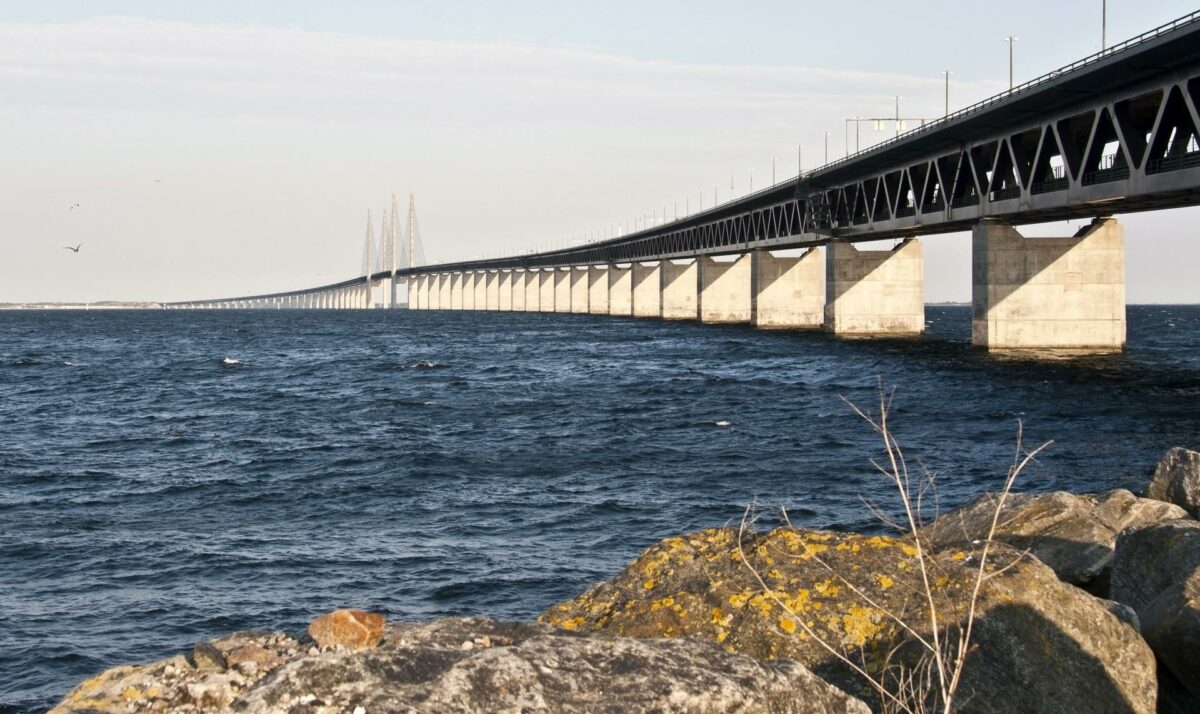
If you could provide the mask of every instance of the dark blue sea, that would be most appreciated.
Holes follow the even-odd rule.
[[[817,527],[879,528],[860,500],[887,496],[868,459],[879,455],[878,439],[841,399],[876,405],[879,383],[895,388],[894,428],[913,466],[936,472],[944,508],[998,484],[1012,458],[1019,421],[1027,445],[1055,441],[1017,486],[1023,490],[1142,488],[1156,459],[1171,445],[1200,446],[1200,306],[1130,306],[1128,353],[1105,358],[1041,361],[995,358],[970,348],[968,307],[929,307],[927,337],[913,341],[844,341],[822,334],[573,315],[384,311],[0,312],[0,711],[44,710],[80,680],[110,666],[166,657],[221,633],[252,627],[301,631],[312,617],[341,605],[382,610],[394,621],[473,613],[525,619],[617,572],[641,550],[669,534],[736,522],[748,504],[788,508],[793,521]]]

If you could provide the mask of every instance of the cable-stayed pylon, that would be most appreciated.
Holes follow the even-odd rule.
[[[388,241],[390,245],[390,250],[385,258],[384,265],[385,270],[396,270],[397,268],[404,267],[406,262],[403,255],[403,249],[398,245],[400,232],[397,201],[396,194],[392,193],[392,199],[390,217],[389,221],[390,231],[388,237]],[[396,251],[400,247],[400,254]]]
[[[367,211],[367,219],[366,234],[363,251],[360,275],[370,275],[372,272],[372,253],[373,255],[372,245],[374,241],[371,214],[370,210]]]
[[[409,268],[420,266],[426,263],[417,220],[414,195],[410,193],[407,229],[408,264]]]

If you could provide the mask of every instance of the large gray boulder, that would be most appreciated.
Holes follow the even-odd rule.
[[[1028,552],[1053,569],[1060,579],[1102,596],[1107,594],[1108,570],[1113,558],[1117,535],[1127,529],[1136,529],[1164,521],[1186,517],[1186,512],[1178,506],[1147,498],[1138,498],[1130,491],[1120,489],[1097,495],[1076,495],[1061,491],[1042,494],[1011,493],[1006,499],[994,539]],[[944,548],[959,544],[969,544],[987,537],[999,498],[997,494],[986,494],[974,502],[937,518],[927,529],[926,534],[936,546]]]
[[[1200,452],[1180,447],[1176,447],[1169,450],[1157,464],[1146,494],[1149,498],[1171,503],[1181,506],[1193,517],[1200,517]]]
[[[1195,710],[1200,711],[1200,523],[1190,518],[1168,522],[1123,534],[1118,538],[1112,573],[1112,598],[1135,609],[1139,618],[1143,635],[1163,664],[1192,695]]]
[[[450,618],[427,623],[387,626],[378,647],[352,650],[343,647],[291,648],[289,656],[268,674],[231,687],[228,672],[185,668],[178,676],[164,678],[161,663],[138,668],[119,668],[79,686],[56,712],[228,712],[306,714],[409,712],[628,712],[869,714],[869,708],[794,662],[762,662],[728,652],[711,643],[692,640],[641,640],[587,637],[531,623],[502,623],[484,618]]]

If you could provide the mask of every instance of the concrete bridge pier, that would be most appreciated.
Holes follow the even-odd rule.
[[[447,309],[459,311],[463,309],[464,299],[464,274],[460,272],[455,272],[450,274],[450,301]]]
[[[536,312],[540,311],[541,297],[541,283],[543,272],[539,269],[528,269],[525,274],[525,286],[524,295],[525,303],[524,307],[526,312]]]
[[[594,265],[587,268],[588,293],[588,313],[594,315],[609,315],[609,282],[610,276],[609,265]]]
[[[914,336],[924,332],[923,253],[920,241],[910,237],[891,250],[860,251],[851,244],[836,242],[827,245],[826,277],[825,328],[837,335],[852,336]]]
[[[449,273],[440,273],[438,279],[439,294],[435,309],[444,310],[449,310],[453,309],[452,298],[452,275]]]
[[[486,271],[482,274],[484,283],[484,304],[481,309],[485,309],[489,311],[497,311],[500,309],[499,304],[499,296],[500,272],[498,271]]]
[[[757,250],[752,253],[752,323],[759,328],[821,328],[824,320],[825,286],[825,267],[821,248],[812,248],[799,257],[777,257],[765,250]]]
[[[383,281],[384,289],[384,299],[383,304],[386,309],[395,309],[398,305],[399,284],[403,281],[407,283],[406,279],[400,278],[393,274],[392,277],[388,278]]]
[[[747,252],[731,262],[720,262],[706,256],[697,257],[698,301],[698,313],[700,321],[710,323],[747,323],[751,321],[752,256]]]
[[[570,312],[575,313],[587,313],[589,309],[589,269],[586,265],[581,267],[573,267],[569,270],[570,290]]]
[[[542,312],[555,312],[555,271],[552,267],[551,269],[544,269],[539,272],[539,301],[538,310]]]
[[[476,309],[475,300],[475,292],[477,275],[474,271],[462,273],[462,305],[461,309],[471,311]]]
[[[633,317],[661,317],[662,313],[661,300],[661,262],[650,264],[634,262],[632,266]]]
[[[661,314],[663,319],[672,320],[694,320],[698,318],[698,269],[697,262],[693,260],[681,265],[665,259],[660,265],[661,275]]]
[[[1126,316],[1123,226],[1113,217],[1098,218],[1071,237],[1027,238],[1005,222],[985,219],[973,228],[972,344],[992,351],[1059,350],[1074,353],[1110,353],[1123,351],[1126,341]]]
[[[558,268],[553,270],[554,282],[554,312],[567,313],[571,312],[571,301],[572,297],[571,288],[571,268]]]
[[[518,312],[526,311],[527,294],[530,275],[529,271],[523,269],[513,271],[511,281],[512,285],[511,296],[511,311]]]
[[[513,297],[516,272],[512,270],[501,270],[498,274],[498,280],[497,309],[500,311],[513,311]]]
[[[623,267],[614,264],[608,266],[609,280],[609,314],[617,316],[633,316],[633,264]]]

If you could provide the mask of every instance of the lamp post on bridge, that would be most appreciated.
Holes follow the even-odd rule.
[[[1009,54],[1009,90],[1013,90],[1014,83],[1013,79],[1014,75],[1013,70],[1013,45],[1019,39],[1014,36],[1009,36],[1005,38],[1008,43]]]
[[[952,73],[950,70],[943,70],[944,78],[944,116],[948,116],[949,112],[949,78]]]

